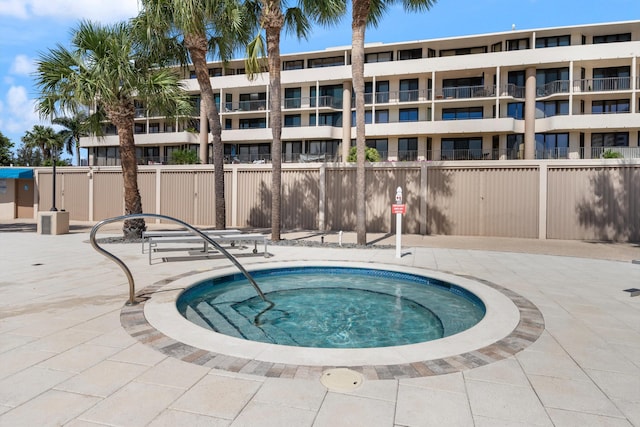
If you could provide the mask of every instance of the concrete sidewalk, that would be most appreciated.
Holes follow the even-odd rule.
[[[241,258],[248,265],[294,260],[342,260],[414,267],[430,271],[447,272],[497,284],[534,303],[544,318],[544,330],[538,340],[520,352],[483,366],[440,375],[411,378],[367,380],[357,389],[348,393],[329,390],[302,369],[291,378],[276,378],[242,371],[233,373],[219,365],[196,365],[158,351],[124,329],[119,318],[128,293],[125,277],[117,266],[91,249],[86,225],[72,223],[72,233],[58,236],[43,236],[29,230],[29,222],[0,223],[0,426],[172,426],[183,425],[232,426],[480,426],[640,426],[640,297],[631,298],[625,289],[640,286],[640,266],[629,261],[640,258],[637,245],[516,239],[431,236],[403,236],[403,258],[395,259],[395,236],[369,235],[374,247],[361,249],[335,247],[337,234],[325,234],[325,246],[270,246],[271,258],[253,257]],[[174,276],[230,265],[224,259],[157,263],[150,267],[138,244],[109,244],[108,248],[128,262],[139,290]],[[322,236],[312,232],[285,233],[284,238],[319,242]],[[343,244],[354,242],[354,234],[343,234]],[[119,234],[117,227],[104,232]]]

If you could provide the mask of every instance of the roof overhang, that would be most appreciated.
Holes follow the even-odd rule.
[[[11,167],[9,168],[0,168],[0,179],[33,179],[33,169],[29,168],[17,168]]]

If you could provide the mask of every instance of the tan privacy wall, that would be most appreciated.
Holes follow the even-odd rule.
[[[457,162],[414,162],[382,163],[368,166],[366,173],[367,232],[395,233],[395,221],[391,208],[398,186],[403,189],[403,201],[407,206],[402,228],[404,233],[563,239],[640,241],[640,160],[552,160],[546,161]],[[282,226],[286,230],[354,231],[356,223],[355,166],[350,164],[282,164]],[[187,166],[141,166],[138,181],[144,212],[168,215],[198,226],[213,226],[215,221],[214,172],[211,165]],[[94,221],[124,214],[122,174],[118,167],[57,168],[56,207],[69,211],[72,219]],[[239,165],[225,166],[225,194],[227,227],[271,228],[271,165]],[[51,169],[43,168],[36,172],[39,195],[38,211],[48,210],[51,206]]]

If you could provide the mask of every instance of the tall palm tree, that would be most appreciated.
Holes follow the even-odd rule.
[[[308,36],[311,29],[311,19],[330,22],[334,18],[340,17],[342,10],[342,2],[330,0],[303,0],[299,2],[297,7],[288,7],[286,1],[276,0],[246,0],[245,5],[249,11],[248,15],[258,20],[259,28],[264,30],[269,74],[269,96],[270,124],[273,139],[271,147],[272,175],[271,194],[272,198],[271,215],[271,240],[276,241],[281,240],[281,195],[282,191],[281,178],[282,150],[281,135],[282,129],[281,94],[281,70],[280,41],[282,30],[293,33],[300,39]],[[263,56],[265,42],[260,31],[255,39],[248,45],[246,68],[251,78],[263,69],[258,58]]]
[[[74,148],[75,150],[75,163],[78,167],[80,164],[80,147],[79,143],[80,137],[86,136],[90,130],[87,112],[81,111],[71,117],[57,117],[52,120],[52,123],[66,128],[60,131],[66,150],[70,154],[74,154]]]
[[[366,245],[366,206],[365,161],[366,137],[365,133],[364,64],[364,50],[365,30],[368,25],[376,27],[379,23],[386,10],[390,5],[401,2],[406,11],[427,11],[435,4],[436,0],[352,0],[352,83],[355,94],[356,112],[356,142],[357,162],[356,185],[356,222],[357,244]]]
[[[226,206],[224,194],[224,148],[221,136],[222,128],[207,65],[207,55],[218,56],[224,61],[230,59],[233,53],[240,43],[246,42],[243,15],[239,2],[232,0],[142,0],[143,11],[136,19],[136,25],[141,28],[150,36],[147,41],[151,50],[157,52],[166,52],[181,64],[187,65],[190,60],[194,68],[213,141],[214,186],[215,200],[215,218],[216,228],[223,230],[226,226]],[[208,146],[200,149],[201,163],[207,163]]]
[[[89,106],[95,106],[96,113],[102,113],[117,128],[124,185],[125,214],[142,213],[142,204],[137,182],[137,163],[133,133],[135,113],[134,98],[139,99],[150,108],[168,116],[174,113],[187,113],[191,110],[187,95],[181,88],[179,76],[171,69],[153,67],[144,50],[136,49],[136,40],[129,24],[123,22],[105,26],[84,21],[73,30],[70,50],[60,45],[41,55],[37,61],[36,85],[40,92],[37,107],[41,117],[57,117],[61,111],[76,113]],[[144,219],[126,220],[123,229],[124,239],[140,238],[145,226]]]
[[[44,161],[47,162],[51,161],[53,157],[53,150],[59,149],[58,148],[60,137],[53,128],[46,126],[38,125],[34,125],[31,131],[26,131],[24,136],[21,139],[25,146],[29,148],[37,149],[39,150]]]

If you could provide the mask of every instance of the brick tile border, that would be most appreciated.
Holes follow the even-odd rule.
[[[507,358],[523,350],[536,341],[546,328],[542,314],[532,302],[515,292],[483,279],[465,275],[463,277],[477,281],[502,293],[510,299],[518,308],[520,315],[519,323],[511,333],[497,342],[470,352],[444,358],[394,365],[377,365],[349,366],[349,368],[359,372],[368,380],[413,378],[447,374],[475,368]],[[236,357],[200,349],[180,342],[163,334],[148,323],[144,315],[144,304],[156,292],[173,281],[199,272],[193,271],[159,281],[138,292],[137,296],[140,303],[134,306],[123,306],[120,316],[121,325],[132,337],[166,355],[190,363],[226,371],[260,376],[296,379],[319,379],[323,371],[337,366],[315,366],[280,364]]]

